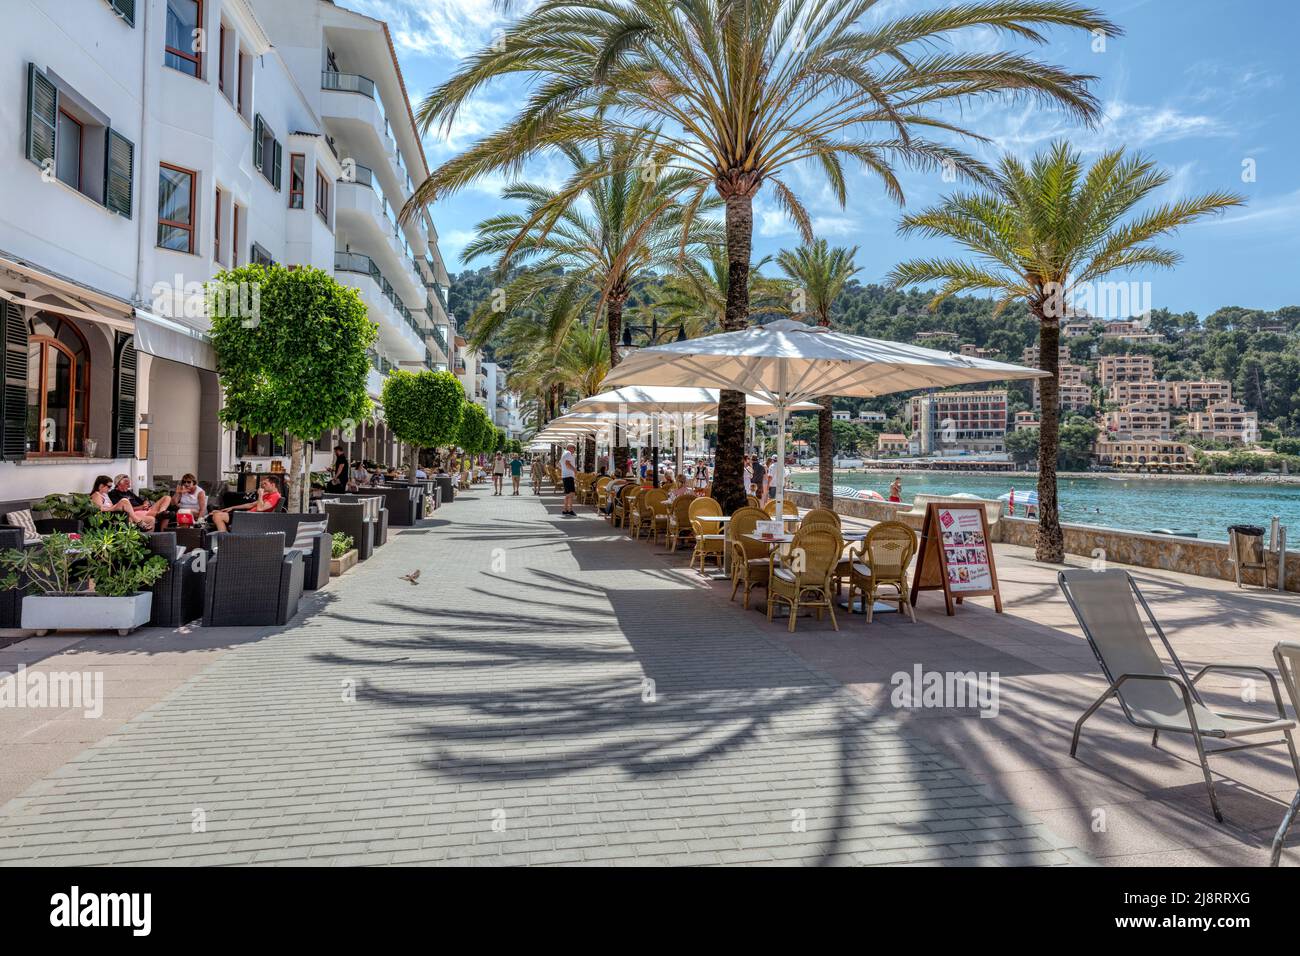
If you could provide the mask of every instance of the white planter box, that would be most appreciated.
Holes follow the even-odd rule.
[[[23,629],[36,630],[39,636],[50,630],[115,630],[122,636],[147,623],[151,615],[152,593],[143,592],[121,597],[114,597],[91,594],[79,595],[28,595],[23,599],[21,624]]]

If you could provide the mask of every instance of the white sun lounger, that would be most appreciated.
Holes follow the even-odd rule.
[[[1152,730],[1152,746],[1157,746],[1160,731],[1190,734],[1196,746],[1215,819],[1223,821],[1206,756],[1285,743],[1299,784],[1300,762],[1291,733],[1297,722],[1288,718],[1275,676],[1265,668],[1211,663],[1190,678],[1131,576],[1122,569],[1099,570],[1075,569],[1058,572],[1059,583],[1110,684],[1104,693],[1084,712],[1075,725],[1070,754],[1075,757],[1083,724],[1111,697],[1116,697],[1127,720],[1136,727]],[[1209,671],[1263,675],[1272,687],[1277,709],[1277,718],[1217,713],[1208,709],[1197,691],[1196,683]],[[1231,740],[1267,733],[1281,733],[1281,738],[1228,745],[1206,752],[1204,739]],[[1154,648],[1139,613],[1139,606],[1166,650],[1177,674],[1170,674]]]

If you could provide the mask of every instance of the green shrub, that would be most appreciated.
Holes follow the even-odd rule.
[[[331,554],[333,558],[340,558],[353,548],[354,542],[353,537],[342,532],[336,532],[332,534]]]

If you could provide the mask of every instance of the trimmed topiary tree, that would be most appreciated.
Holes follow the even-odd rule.
[[[411,447],[409,468],[411,480],[415,478],[420,450],[453,444],[458,440],[466,401],[463,388],[456,376],[447,371],[411,371],[398,369],[388,373],[383,384],[382,399],[385,420],[396,438]]]
[[[485,410],[478,403],[466,402],[460,428],[458,445],[469,454],[481,454],[491,451],[495,444],[495,430]]]
[[[224,397],[220,420],[253,433],[287,434],[290,442],[289,511],[305,511],[307,491],[304,447],[322,433],[362,421],[372,410],[366,387],[369,364],[367,352],[379,334],[356,290],[341,284],[323,270],[307,267],[249,265],[220,272],[207,286],[210,331]]]

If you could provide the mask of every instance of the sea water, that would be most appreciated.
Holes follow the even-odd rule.
[[[1253,524],[1268,529],[1270,518],[1276,515],[1288,529],[1290,547],[1300,543],[1300,485],[1293,484],[1203,479],[1149,478],[1122,475],[1058,478],[1058,491],[1062,521],[1146,532],[1164,528],[1212,540],[1227,540],[1227,527],[1232,524]],[[966,493],[993,500],[1015,488],[1018,500],[1016,514],[1023,515],[1021,494],[1036,488],[1035,478],[1009,475],[973,475],[900,471],[903,502],[910,502],[914,495]],[[873,489],[885,497],[895,473],[852,473],[836,471],[834,481],[837,485]],[[817,475],[802,473],[790,476],[796,489],[817,490]]]

